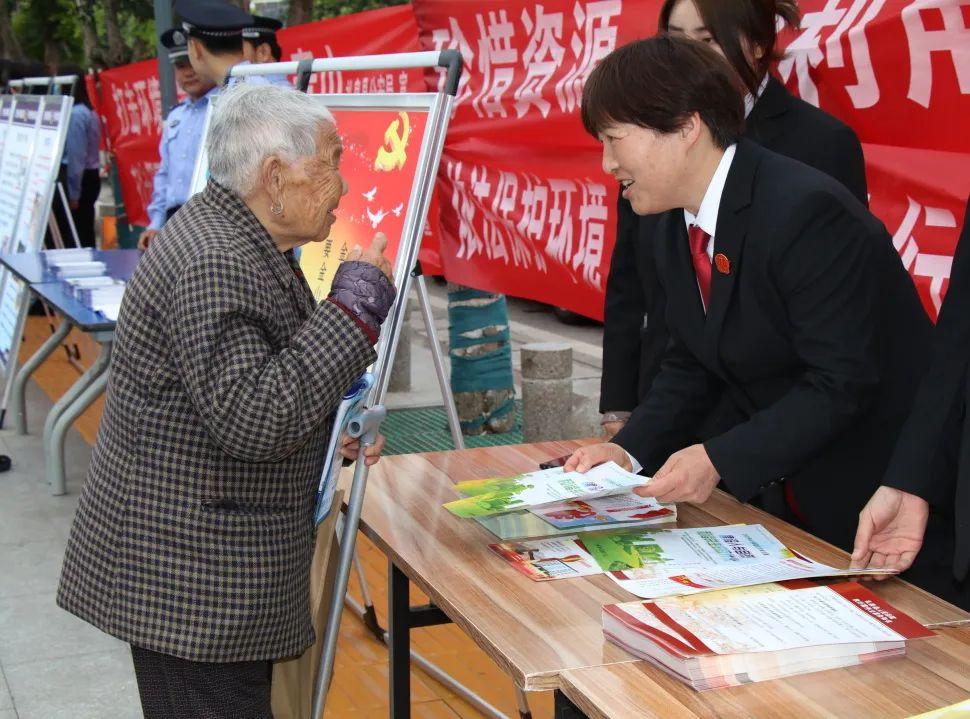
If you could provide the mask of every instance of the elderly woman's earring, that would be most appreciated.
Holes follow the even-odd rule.
[[[277,200],[271,206],[271,212],[275,215],[279,216],[283,214],[283,206],[281,201]]]

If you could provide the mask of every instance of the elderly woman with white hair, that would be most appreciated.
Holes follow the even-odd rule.
[[[308,581],[314,538],[314,489],[321,473],[332,413],[345,391],[375,358],[374,343],[395,296],[381,235],[339,267],[330,296],[317,304],[293,259],[293,248],[326,238],[335,220],[333,212],[347,188],[338,170],[341,146],[330,114],[311,97],[280,88],[239,84],[221,96],[213,117],[208,146],[211,178],[205,190],[194,197],[170,220],[142,260],[127,289],[118,322],[104,415],[68,544],[57,599],[60,606],[130,645],[145,717],[270,717],[271,660],[298,655],[312,643]],[[378,447],[368,449],[367,463],[377,461]],[[344,447],[353,459],[357,448]]]

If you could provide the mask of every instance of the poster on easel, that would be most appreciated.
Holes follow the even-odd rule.
[[[309,243],[301,248],[300,265],[316,299],[321,300],[328,295],[337,268],[354,246],[367,247],[377,232],[382,232],[389,238],[385,256],[395,266],[412,199],[417,195],[419,158],[432,137],[432,129],[428,119],[432,95],[414,94],[370,96],[371,106],[361,106],[363,95],[313,95],[333,113],[343,148],[339,169],[350,187],[334,212],[337,218],[328,237],[320,242]]]
[[[13,105],[12,116],[0,158],[0,247],[3,253],[34,251],[42,246],[64,148],[73,99],[67,96],[49,95],[18,97]],[[0,273],[0,401],[0,427],[2,425],[13,382],[29,301],[29,292],[26,284],[6,271]]]
[[[12,114],[14,100],[14,96],[10,95],[0,95],[0,157],[2,157],[5,140]]]
[[[43,103],[35,140],[33,153],[14,239],[13,251],[18,252],[40,249],[52,204],[67,132],[62,131],[68,123],[73,100],[68,96],[46,96]]]
[[[28,177],[38,122],[40,118],[43,96],[18,96],[13,105],[11,122],[6,133],[2,156],[0,160],[0,252],[6,253],[11,251],[21,204]]]

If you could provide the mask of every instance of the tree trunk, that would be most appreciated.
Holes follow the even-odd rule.
[[[105,64],[106,54],[98,36],[93,4],[90,0],[75,0],[75,5],[78,11],[79,20],[82,30],[83,46],[87,67]]]
[[[107,39],[107,59],[110,67],[127,63],[130,59],[130,50],[126,44],[121,33],[118,15],[118,0],[103,0],[105,22]]]
[[[18,41],[13,31],[10,10],[6,0],[0,0],[0,56],[18,60],[23,58],[23,53]]]
[[[292,26],[309,22],[313,20],[313,0],[290,0],[289,11],[287,21],[287,26]]]

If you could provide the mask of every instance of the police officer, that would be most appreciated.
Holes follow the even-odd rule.
[[[139,238],[138,247],[145,250],[164,224],[188,198],[193,173],[202,137],[205,118],[210,97],[215,91],[215,85],[195,72],[188,59],[187,38],[183,30],[173,28],[162,34],[160,39],[173,65],[178,86],[188,95],[184,100],[171,109],[164,124],[159,149],[161,163],[155,175],[151,201],[148,207],[149,225]]]
[[[243,43],[243,53],[246,62],[256,64],[280,62],[282,58],[282,50],[277,40],[276,33],[283,25],[280,21],[269,17],[253,15],[254,24],[242,30]],[[283,86],[289,86],[290,84],[285,75],[279,74],[264,76],[270,83]]]
[[[230,70],[237,65],[249,64],[244,55],[242,33],[244,28],[251,28],[256,25],[253,16],[225,0],[176,0],[174,10],[182,19],[182,26],[188,37],[188,57],[198,75],[217,85],[232,84],[239,79],[229,77]],[[245,81],[252,84],[277,84],[265,76],[248,76]]]

